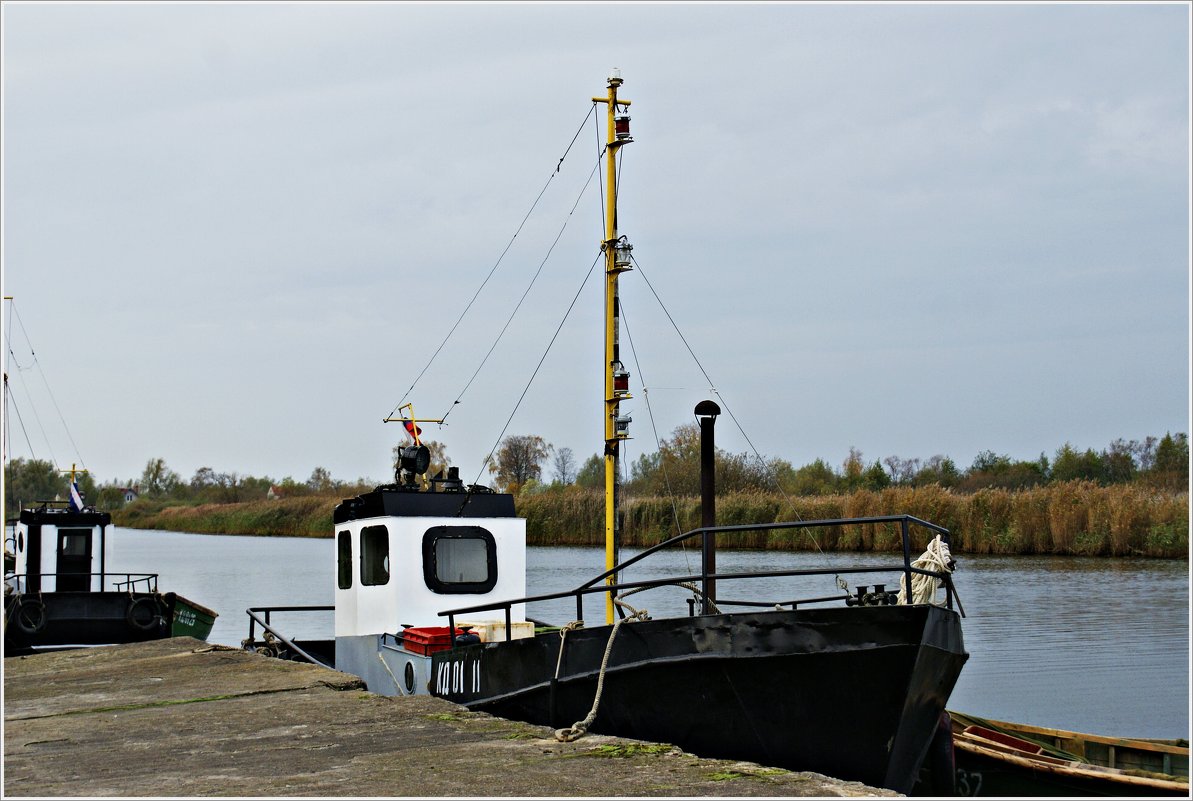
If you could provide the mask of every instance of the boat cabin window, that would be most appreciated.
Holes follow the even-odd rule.
[[[91,533],[91,529],[60,529],[61,555],[66,556],[81,557],[90,555],[88,547]]]
[[[337,572],[339,589],[349,589],[352,585],[353,564],[352,559],[351,534],[347,531],[340,531],[337,536]]]
[[[496,584],[498,576],[495,539],[489,531],[477,526],[436,526],[427,530],[423,538],[424,579],[428,588],[437,593],[446,594],[478,594],[490,592]]]
[[[363,527],[361,535],[361,585],[383,585],[388,583],[390,571],[389,558],[389,541],[387,528],[382,525]]]

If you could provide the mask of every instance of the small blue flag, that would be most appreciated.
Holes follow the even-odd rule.
[[[70,493],[69,510],[73,512],[83,511],[83,503],[77,482],[72,482],[70,488]]]

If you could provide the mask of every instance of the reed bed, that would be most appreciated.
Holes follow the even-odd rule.
[[[112,513],[114,524],[131,528],[156,529],[206,534],[228,534],[270,536],[331,537],[332,511],[340,499],[318,496],[222,504],[178,505],[139,501]]]
[[[1189,494],[1173,493],[1135,485],[1100,486],[1093,482],[1075,481],[1024,490],[989,489],[970,494],[955,493],[937,486],[899,487],[841,495],[796,497],[753,491],[724,494],[717,499],[717,524],[729,525],[908,514],[949,529],[955,552],[1034,555],[1189,557]],[[519,511],[528,518],[528,543],[539,545],[601,545],[604,536],[603,493],[570,488],[564,492],[548,492],[518,499]],[[900,527],[893,524],[865,524],[800,530],[752,531],[718,538],[723,547],[768,550],[889,551],[901,549]],[[627,546],[644,547],[701,524],[698,498],[627,497],[623,502],[622,541]],[[921,547],[928,538],[926,530],[913,528],[913,544]]]
[[[1189,494],[1174,493],[1138,485],[1100,486],[1092,482],[1074,481],[1025,490],[986,489],[970,494],[954,493],[938,486],[889,488],[879,492],[862,490],[848,495],[791,497],[756,491],[728,493],[717,499],[717,523],[727,525],[909,514],[949,529],[954,552],[963,553],[1189,558]],[[232,504],[168,505],[139,501],[113,513],[114,522],[121,526],[207,533],[321,537],[332,535],[332,511],[339,498],[315,496]],[[602,492],[571,487],[564,490],[524,494],[517,499],[518,512],[527,518],[527,542],[533,545],[599,546],[604,542],[604,501]],[[721,547],[767,550],[896,551],[902,547],[897,524],[866,524],[801,530],[747,531],[717,538]],[[701,525],[699,498],[627,497],[623,501],[622,540],[627,547],[645,547]],[[924,529],[914,529],[913,546],[922,547],[929,537]]]

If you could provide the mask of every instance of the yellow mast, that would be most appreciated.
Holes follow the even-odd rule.
[[[613,570],[617,564],[620,541],[618,508],[619,500],[619,441],[628,437],[628,418],[623,420],[619,414],[619,400],[629,397],[628,376],[619,359],[618,344],[618,275],[630,268],[629,245],[617,232],[617,157],[620,147],[632,140],[629,135],[629,116],[618,113],[619,107],[623,111],[630,105],[630,101],[617,98],[617,91],[623,82],[619,70],[615,69],[608,79],[607,97],[593,97],[593,102],[606,104],[607,116],[606,200],[606,223],[605,238],[602,244],[606,259],[604,378],[605,389],[604,430],[606,570]],[[612,624],[614,612],[612,592],[606,595],[606,622]],[[615,584],[615,576],[611,575],[605,582]]]

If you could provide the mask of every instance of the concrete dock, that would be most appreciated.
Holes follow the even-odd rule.
[[[699,758],[670,746],[590,734],[572,743],[557,743],[549,728],[500,719],[430,697],[389,698],[368,693],[356,677],[312,665],[286,662],[185,637],[146,643],[46,653],[3,659],[4,760],[2,793],[5,797],[34,796],[503,796],[528,797],[627,796],[897,796],[892,792],[805,772],[791,772],[747,763]]]

